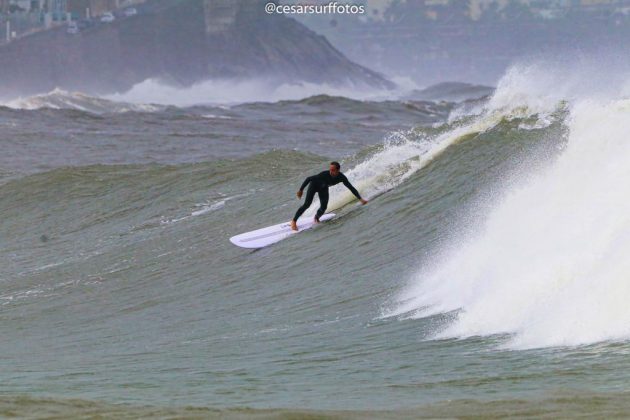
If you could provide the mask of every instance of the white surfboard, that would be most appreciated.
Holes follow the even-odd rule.
[[[287,238],[292,235],[312,228],[315,224],[312,216],[304,219],[299,219],[297,223],[299,231],[291,231],[290,222],[287,222],[241,234],[231,237],[230,240],[234,245],[245,248],[262,248]],[[322,222],[332,219],[336,215],[333,213],[323,214],[319,221]]]

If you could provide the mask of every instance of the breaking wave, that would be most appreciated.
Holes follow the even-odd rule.
[[[155,112],[164,108],[157,105],[130,103],[105,99],[77,92],[70,92],[60,89],[56,89],[46,94],[37,95],[25,98],[19,98],[5,103],[5,106],[16,109],[35,110],[44,108],[53,109],[66,109],[75,110],[99,114],[102,113],[143,112]]]
[[[489,210],[479,225],[454,236],[455,240],[444,246],[434,262],[425,265],[398,296],[394,309],[385,311],[386,316],[404,315],[415,319],[436,316],[454,316],[432,334],[433,338],[503,335],[507,337],[504,345],[510,348],[530,348],[554,346],[569,346],[630,339],[630,312],[625,298],[630,295],[629,267],[626,252],[630,251],[630,164],[630,143],[626,140],[630,127],[630,101],[626,99],[603,98],[598,88],[589,96],[577,79],[551,74],[539,67],[514,67],[508,73],[487,106],[496,109],[520,107],[540,115],[561,108],[568,110],[563,118],[565,138],[557,143],[561,148],[550,164],[543,168],[536,165],[522,169],[518,182],[490,198]]]

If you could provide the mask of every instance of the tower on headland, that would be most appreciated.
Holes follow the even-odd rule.
[[[234,27],[238,18],[252,18],[264,10],[264,2],[257,0],[203,0],[203,4],[206,29],[206,33],[211,34],[218,34],[229,30]]]

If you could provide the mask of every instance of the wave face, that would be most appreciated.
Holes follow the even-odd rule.
[[[226,106],[202,105],[121,112],[88,112],[77,109],[0,109],[0,213],[0,336],[0,380],[8,392],[0,407],[46,414],[62,405],[75,414],[86,406],[104,414],[116,409],[109,404],[129,403],[129,413],[144,413],[146,407],[177,416],[187,406],[201,407],[200,416],[224,409],[274,415],[338,415],[325,410],[354,410],[343,415],[409,417],[418,406],[435,415],[457,416],[473,407],[482,415],[532,413],[584,412],[605,394],[613,407],[624,407],[625,395],[610,394],[627,384],[629,340],[625,267],[629,147],[625,138],[630,101],[575,91],[570,85],[580,80],[554,79],[546,67],[516,66],[510,70],[489,99],[461,104],[400,100],[362,100],[326,95],[267,103],[256,102]],[[324,169],[331,159],[340,160],[345,174],[371,202],[361,207],[341,185],[331,189],[330,208],[339,216],[322,226],[259,251],[246,251],[229,244],[230,236],[289,219],[300,204],[294,193],[305,177]],[[569,410],[565,407],[550,395],[561,390],[571,393]],[[584,393],[574,396],[576,376]]]

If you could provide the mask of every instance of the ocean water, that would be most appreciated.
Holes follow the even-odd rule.
[[[580,94],[536,68],[513,67],[490,97],[456,103],[314,95],[302,99],[191,106],[140,103],[60,91],[6,102],[0,116],[0,415],[32,417],[101,416],[115,418],[157,417],[366,418],[627,415],[630,356],[630,291],[626,253],[630,248],[630,118],[630,101],[623,96]],[[299,205],[294,193],[305,177],[322,170],[333,158],[370,203],[361,207],[343,187],[333,187],[329,206],[339,217],[315,229],[259,251],[239,249],[227,241],[230,236],[290,219]]]

